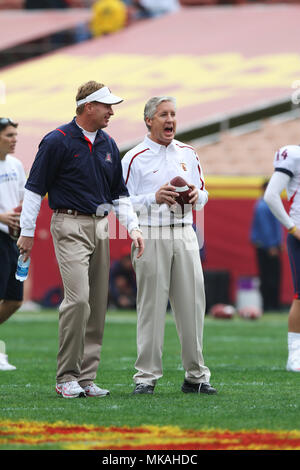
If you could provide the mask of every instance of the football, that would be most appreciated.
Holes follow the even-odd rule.
[[[189,200],[190,192],[192,191],[187,182],[181,177],[177,176],[170,181],[170,184],[176,188],[175,191],[179,194],[174,205],[170,207],[171,212],[173,212],[176,216],[180,216],[182,217],[185,212],[191,211],[191,205],[189,204]]]
[[[18,239],[20,235],[21,229],[19,228],[17,229],[9,227],[9,234],[14,240],[18,240]],[[13,209],[16,213],[20,214],[22,210],[22,206],[20,205]]]
[[[241,308],[238,311],[238,315],[242,318],[246,319],[255,320],[259,319],[262,315],[262,311],[259,307],[253,306],[249,306]]]
[[[229,319],[233,318],[236,312],[235,308],[231,305],[220,304],[216,304],[211,307],[209,314],[215,318]]]

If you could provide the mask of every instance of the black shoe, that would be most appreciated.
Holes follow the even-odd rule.
[[[187,393],[199,393],[212,394],[216,394],[217,390],[210,385],[211,384],[205,382],[197,383],[193,383],[189,382],[185,379],[184,382],[181,388],[182,392]]]
[[[134,391],[131,393],[136,394],[153,394],[154,392],[154,386],[149,385],[144,383],[140,383],[136,385]]]

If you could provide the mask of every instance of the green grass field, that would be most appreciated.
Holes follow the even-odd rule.
[[[153,396],[132,396],[133,384],[132,378],[136,353],[136,315],[132,312],[108,312],[101,362],[97,383],[111,391],[111,396],[99,399],[92,398],[67,400],[55,394],[55,382],[58,324],[56,311],[43,310],[37,313],[19,312],[0,327],[0,338],[5,342],[10,361],[18,370],[0,372],[0,389],[1,393],[0,420],[21,420],[54,422],[58,421],[106,426],[172,425],[187,429],[202,429],[217,428],[233,430],[250,429],[286,430],[299,429],[300,418],[299,389],[300,374],[287,372],[285,368],[287,356],[287,314],[267,314],[257,321],[239,319],[223,320],[206,317],[204,339],[204,350],[205,360],[212,373],[211,382],[218,390],[218,394],[212,396],[183,394],[180,389],[184,375],[181,363],[180,346],[172,316],[167,314],[163,362],[164,375],[157,385]],[[7,449],[16,447],[0,446]]]

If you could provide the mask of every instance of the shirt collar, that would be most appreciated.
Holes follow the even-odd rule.
[[[82,137],[84,137],[84,135],[82,131],[82,128],[78,125],[76,121],[76,117],[74,117],[70,124],[71,124],[72,128],[72,132],[73,136]],[[102,129],[98,129],[96,136],[96,138],[99,136],[103,137],[103,134]]]
[[[166,146],[159,144],[158,143],[153,141],[149,136],[149,134],[147,134],[144,139],[144,142],[146,146],[150,148],[153,153],[158,154],[162,149],[166,149],[173,148],[174,146],[174,139],[166,148]]]

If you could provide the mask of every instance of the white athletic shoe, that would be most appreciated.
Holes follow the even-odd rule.
[[[91,397],[102,397],[106,396],[110,394],[109,390],[103,389],[102,389],[95,384],[96,383],[92,383],[82,388],[86,391],[85,392],[86,396]]]
[[[294,353],[290,353],[288,359],[287,363],[286,368],[287,371],[300,372],[300,352],[299,350],[297,351],[292,352]]]
[[[56,385],[56,392],[60,395],[61,395],[65,398],[69,398],[86,397],[86,395],[84,389],[79,385],[77,381],[71,381],[63,383],[57,384]]]
[[[0,353],[0,370],[4,371],[11,370],[16,370],[16,367],[10,364],[9,364],[8,360],[8,356],[6,354],[2,353]]]

